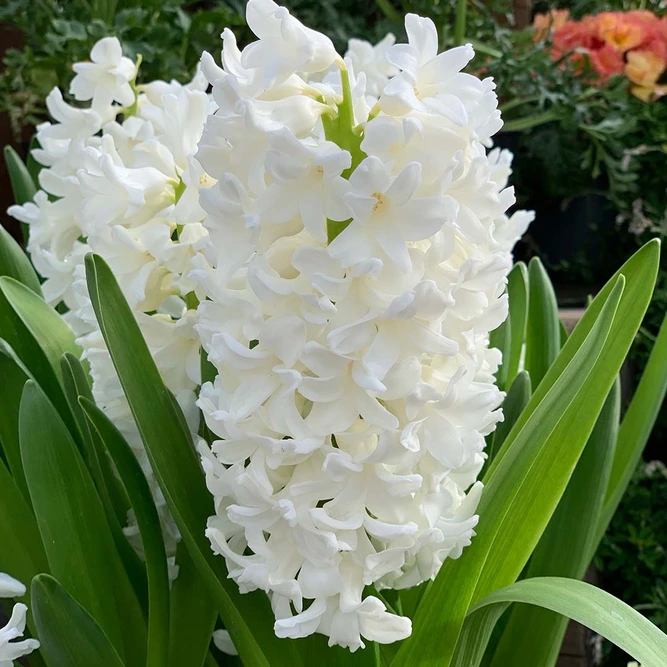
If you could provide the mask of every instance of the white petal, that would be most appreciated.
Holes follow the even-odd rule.
[[[5,573],[0,573],[0,598],[9,598],[22,597],[26,592],[26,588],[22,583]]]

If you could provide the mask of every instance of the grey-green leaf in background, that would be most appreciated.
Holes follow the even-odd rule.
[[[558,307],[554,290],[546,271],[538,258],[533,258],[530,262],[528,271],[529,275],[529,303],[526,335],[525,368],[530,374],[533,387],[536,388],[556,358],[560,349],[560,323],[558,313]]]
[[[31,378],[31,374],[6,341],[0,338],[0,391],[0,444],[10,471],[17,486],[28,503],[30,503],[29,493],[25,480],[20,450],[18,426],[19,407],[24,385],[27,380]]]

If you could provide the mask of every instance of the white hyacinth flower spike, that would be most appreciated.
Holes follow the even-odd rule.
[[[194,327],[218,376],[202,385],[197,401],[214,439],[199,449],[217,513],[209,519],[207,535],[242,592],[264,590],[271,599],[277,636],[294,639],[317,633],[354,652],[368,640],[388,644],[411,635],[411,621],[386,606],[381,590],[410,588],[435,577],[446,558],[458,558],[474,537],[482,484],[476,480],[485,459],[485,438],[502,418],[502,397],[493,380],[501,355],[489,346],[489,333],[507,318],[506,278],[512,264],[512,247],[531,219],[530,214],[506,215],[515,198],[507,185],[509,154],[485,149],[500,123],[493,83],[461,72],[474,55],[470,45],[438,54],[437,32],[431,20],[407,15],[408,45],[395,45],[391,36],[376,46],[353,41],[345,60],[336,54],[328,38],[306,27],[271,0],[249,0],[247,22],[258,38],[240,52],[230,31],[223,33],[222,68],[206,53],[201,63],[219,107],[207,119],[196,157],[217,182],[200,194],[207,236],[192,264],[200,302]]]

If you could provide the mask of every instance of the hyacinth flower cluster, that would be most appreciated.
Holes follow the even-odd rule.
[[[75,64],[70,94],[83,105],[68,105],[59,89],[53,89],[46,102],[53,121],[38,126],[36,136],[39,146],[31,154],[43,167],[39,173],[40,189],[32,202],[9,208],[9,213],[29,226],[27,249],[36,269],[45,280],[42,287],[46,301],[59,308],[76,334],[90,366],[94,398],[135,450],[149,481],[162,519],[168,553],[173,557],[179,536],[151,470],[129,408],[94,315],[85,281],[84,257],[90,250],[104,257],[114,271],[166,383],[179,402],[195,431],[198,425],[195,389],[200,382],[199,345],[194,327],[196,300],[189,275],[191,259],[207,233],[201,224],[204,213],[198,205],[198,191],[211,183],[193,157],[206,117],[214,103],[206,93],[207,83],[199,74],[189,85],[159,81],[135,85],[138,64],[123,56],[118,39],[111,37],[100,40],[92,49],[90,62]],[[139,550],[141,544],[133,516],[125,532]]]
[[[394,44],[391,35],[375,48],[354,40],[346,58],[339,56],[328,37],[309,29],[271,0],[249,0],[246,21],[258,39],[240,50],[231,31],[223,31],[222,67],[207,53],[201,63],[217,108],[207,119],[196,157],[215,184],[199,193],[208,235],[192,261],[199,302],[195,329],[217,377],[201,387],[198,404],[214,437],[211,446],[199,445],[209,489],[215,498],[216,514],[209,519],[207,535],[242,592],[264,590],[271,599],[278,637],[297,638],[319,633],[354,652],[368,640],[386,644],[409,636],[412,622],[386,607],[381,590],[409,588],[434,577],[445,559],[459,557],[474,535],[482,484],[476,480],[484,461],[485,438],[501,418],[502,395],[493,382],[501,353],[489,347],[489,333],[507,318],[505,287],[513,245],[532,219],[528,212],[507,213],[515,198],[507,184],[511,155],[488,148],[501,123],[493,82],[461,72],[475,54],[469,44],[439,54],[435,24],[412,14],[406,17],[407,44]]]

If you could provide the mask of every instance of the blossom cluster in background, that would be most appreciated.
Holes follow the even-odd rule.
[[[206,93],[207,83],[200,74],[190,84],[156,81],[136,86],[137,65],[124,56],[117,38],[108,36],[93,46],[90,62],[75,63],[70,93],[81,105],[69,105],[56,87],[45,100],[53,121],[38,125],[36,136],[39,146],[32,154],[41,165],[38,192],[33,202],[10,207],[9,213],[29,226],[27,249],[36,269],[45,280],[42,287],[46,301],[59,308],[76,334],[90,365],[95,400],[121,431],[135,451],[151,485],[163,523],[168,554],[173,557],[179,535],[148,462],[144,448],[94,314],[85,282],[84,256],[91,250],[107,260],[120,284],[165,381],[183,409],[195,433],[199,423],[194,391],[200,382],[199,342],[193,327],[197,302],[189,275],[191,258],[207,233],[201,223],[204,213],[198,205],[198,189],[211,185],[193,156],[206,118],[214,103]],[[141,541],[132,516],[126,531],[138,549]]]
[[[607,12],[586,16],[580,21],[570,20],[568,10],[553,10],[547,14],[537,14],[534,21],[533,34],[535,41],[541,41],[550,37],[549,47],[554,61],[566,57],[576,65],[580,63],[582,72],[588,63],[597,75],[599,83],[603,83],[613,76],[621,75],[628,78],[632,94],[645,101],[653,100],[667,94],[667,81],[665,77],[667,66],[667,17],[660,18],[650,11],[638,10],[623,12]]]

